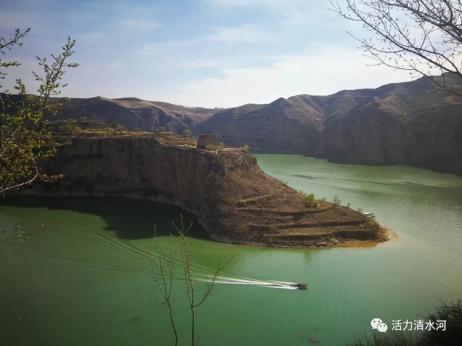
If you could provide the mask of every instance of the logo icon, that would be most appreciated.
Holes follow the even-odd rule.
[[[388,328],[387,324],[383,322],[380,318],[373,318],[370,323],[372,328],[372,329],[377,330],[382,333],[385,333],[388,329]]]

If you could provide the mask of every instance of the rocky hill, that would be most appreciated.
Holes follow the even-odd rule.
[[[189,128],[194,134],[214,133],[227,145],[240,146],[246,144],[254,151],[306,154],[338,162],[374,164],[396,164],[413,165],[462,175],[462,97],[456,96],[436,87],[429,79],[422,78],[410,82],[389,84],[375,89],[346,90],[327,96],[297,95],[286,99],[280,98],[269,104],[250,104],[228,109],[189,108],[161,102],[147,101],[134,98],[108,99],[100,97],[85,99],[72,99],[66,105],[60,117],[120,124],[129,129],[151,131],[162,129],[181,133]],[[453,79],[453,83],[462,84],[460,80]]]
[[[117,123],[128,129],[151,131],[161,128],[179,133],[194,126],[214,114],[214,110],[197,107],[191,108],[160,102],[147,101],[134,98],[129,98],[109,99],[100,97],[86,99],[80,98],[74,98],[67,102],[60,117],[64,119],[77,119],[84,118],[90,121],[98,121],[106,123]]]
[[[387,240],[387,231],[372,219],[352,209],[325,202],[307,204],[305,196],[277,180],[265,174],[258,166],[255,158],[248,152],[239,148],[226,148],[218,150],[197,149],[193,140],[168,133],[154,134],[109,135],[88,137],[75,137],[59,147],[56,155],[42,167],[48,174],[63,174],[63,179],[38,184],[19,193],[52,196],[122,196],[147,199],[177,205],[194,214],[211,239],[227,242],[273,246],[293,246],[316,247],[356,245],[370,245]]]
[[[253,150],[301,153],[340,162],[375,164],[399,164],[420,166],[440,171],[462,174],[462,97],[458,97],[435,87],[430,80],[422,78],[412,82],[391,84],[375,89],[349,90],[326,96],[299,95],[285,99],[281,98],[267,105],[248,105],[218,112],[194,128],[195,133],[214,132],[225,142],[234,145],[248,144]]]

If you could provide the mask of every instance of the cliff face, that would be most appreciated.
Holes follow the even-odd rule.
[[[211,132],[215,134],[226,144],[237,146],[248,144],[254,150],[262,150],[272,152],[291,152],[295,153],[306,152],[314,146],[319,137],[319,133],[323,126],[316,113],[311,119],[303,108],[284,99],[279,99],[268,105],[247,105],[233,109],[220,111],[206,121],[201,123],[194,127],[194,133],[198,134]]]
[[[186,128],[195,134],[214,133],[227,145],[240,146],[246,144],[256,151],[297,153],[326,158],[335,162],[378,164],[397,164],[412,165],[462,175],[462,97],[453,95],[436,87],[430,80],[423,78],[411,82],[390,84],[374,89],[348,90],[325,96],[298,95],[287,99],[281,98],[271,103],[258,105],[253,104],[227,109],[190,108],[159,102],[141,100],[133,98],[109,99],[99,97],[87,99],[70,99],[60,117],[65,119],[85,117],[89,120],[120,124],[129,129],[153,131],[163,128],[181,134]],[[454,83],[462,84],[461,79],[454,79]]]
[[[208,132],[216,133],[226,143],[237,145],[249,144],[252,149],[274,152],[295,152],[320,157],[339,162],[375,164],[401,164],[419,166],[450,173],[462,174],[462,97],[453,95],[436,87],[430,80],[422,78],[412,82],[391,84],[375,89],[342,91],[328,96],[301,95],[279,100],[267,105],[249,105],[221,111],[204,121],[197,124],[194,130],[197,134]]]
[[[376,222],[353,210],[324,203],[319,208],[311,209],[306,207],[302,196],[291,188],[262,172],[251,154],[240,149],[226,149],[218,151],[201,150],[178,142],[167,144],[151,136],[127,136],[123,137],[76,138],[69,144],[61,146],[56,155],[43,169],[50,174],[63,174],[63,179],[58,182],[37,185],[29,193],[57,196],[123,196],[143,198],[175,204],[193,213],[212,239],[229,242],[284,246],[333,246],[357,240],[374,242],[386,240],[386,235]]]
[[[315,156],[326,158],[338,162],[377,164],[410,164],[413,156],[413,147],[412,134],[406,125],[397,116],[392,116],[379,110],[373,113],[362,111],[344,118],[332,120],[328,125],[314,146],[306,151]]]
[[[222,203],[222,197],[220,193],[224,167],[217,159],[213,159],[212,154],[206,151],[201,152],[191,149],[162,145],[154,139],[149,137],[130,137],[112,138],[76,138],[70,144],[60,147],[54,159],[47,164],[46,171],[52,174],[63,174],[64,179],[57,184],[45,185],[44,189],[50,193],[74,196],[106,196],[110,195],[142,197],[178,205],[192,212],[199,217],[199,222],[211,228],[215,226],[215,217],[219,215],[219,207]],[[208,215],[207,219],[200,219],[203,215]]]
[[[313,149],[305,153],[338,162],[376,164],[382,165],[395,164],[410,165],[428,168],[438,171],[462,175],[462,113],[460,107],[452,111],[448,109],[429,110],[407,122],[401,119],[379,111],[372,114],[355,114],[355,116],[330,123]]]

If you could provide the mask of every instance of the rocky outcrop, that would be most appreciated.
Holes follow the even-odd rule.
[[[260,151],[294,153],[305,153],[315,145],[323,126],[316,113],[313,117],[308,116],[307,110],[281,98],[268,105],[248,105],[218,112],[210,118],[194,127],[194,134],[214,133],[226,144],[236,146],[249,145],[253,150]]]
[[[412,165],[462,175],[462,98],[437,88],[430,80],[422,78],[412,82],[391,84],[375,89],[370,89],[343,91],[327,96],[301,95],[279,100],[267,105],[249,105],[221,111],[196,126],[195,133],[209,132],[217,134],[224,142],[234,145],[248,144],[253,150],[275,152],[300,153],[327,159],[337,162],[375,164],[382,165],[397,164]]]
[[[249,145],[252,150],[279,153],[296,153],[314,156],[338,162],[387,165],[392,164],[412,165],[462,175],[462,97],[456,96],[436,87],[429,79],[422,78],[411,82],[390,84],[374,89],[347,90],[326,96],[297,95],[286,99],[280,98],[269,104],[251,104],[228,109],[189,108],[166,103],[140,100],[135,98],[109,99],[98,97],[87,99],[72,99],[66,105],[60,117],[64,119],[78,119],[82,117],[92,121],[108,123],[117,123],[131,130],[155,131],[161,129],[182,133],[189,129],[196,135],[208,133],[217,135],[220,141],[232,146]],[[461,78],[451,81],[462,85]]]
[[[121,125],[130,130],[140,130],[153,131],[161,128],[179,133],[195,125],[197,122],[202,121],[213,114],[213,110],[198,107],[192,108],[184,107],[161,102],[147,101],[135,98],[129,98],[109,99],[100,97],[86,99],[80,98],[75,98],[66,103],[60,117],[64,119],[78,119],[82,118],[92,121],[97,121],[105,123],[116,123]]]
[[[57,114],[47,115],[47,120],[53,122],[73,119],[93,123],[97,123],[107,127],[108,124],[117,124],[129,130],[138,130],[151,131],[158,130],[173,131],[177,133],[181,133],[185,130],[193,127],[199,122],[203,121],[215,113],[216,110],[197,107],[185,107],[162,102],[148,101],[135,98],[126,98],[110,99],[98,96],[90,98],[69,98],[64,101],[62,110]],[[14,113],[16,109],[16,105],[23,101],[20,95],[0,94],[5,101],[5,105],[7,105],[7,112]],[[52,98],[51,101],[63,101],[63,99],[57,98]]]
[[[74,138],[71,142],[60,147],[55,157],[45,165],[44,170],[50,174],[63,174],[63,179],[57,182],[43,183],[32,188],[28,193],[56,196],[124,196],[150,199],[177,205],[193,213],[212,239],[229,242],[277,246],[336,246],[357,241],[375,243],[386,239],[385,231],[374,221],[357,212],[347,208],[324,203],[317,208],[311,209],[306,206],[302,195],[284,184],[262,172],[253,156],[246,151],[231,148],[215,151],[198,149],[177,139],[168,143],[155,136],[134,136]]]

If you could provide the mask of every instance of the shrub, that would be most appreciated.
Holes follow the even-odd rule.
[[[338,206],[341,205],[341,201],[342,202],[340,198],[336,195],[335,195],[333,199],[333,203]]]
[[[317,208],[319,207],[319,203],[315,198],[314,194],[311,194],[313,193],[307,195],[303,193],[302,192],[304,202],[306,207],[311,208]]]
[[[374,334],[371,336],[365,336],[363,340],[358,340],[351,344],[351,346],[412,346],[421,345],[417,341],[415,336],[413,334],[409,334],[396,332],[392,332],[387,334]]]
[[[383,334],[372,334],[372,336],[367,336],[362,339],[358,340],[351,344],[357,346],[434,346],[432,345],[447,346],[458,345],[462,339],[462,298],[450,304],[445,304],[439,307],[436,312],[424,319],[433,321],[442,320],[446,320],[446,331],[441,331],[433,330],[418,334],[414,333],[394,332]]]
[[[182,132],[183,136],[190,138],[188,137],[191,137],[191,133],[192,134],[190,129],[186,129]]]
[[[445,304],[439,307],[436,312],[430,315],[429,319],[434,321],[439,320],[446,320],[447,322],[446,331],[437,331],[433,330],[426,333],[422,339],[421,345],[458,345],[462,339],[462,299],[460,299],[450,304]]]

